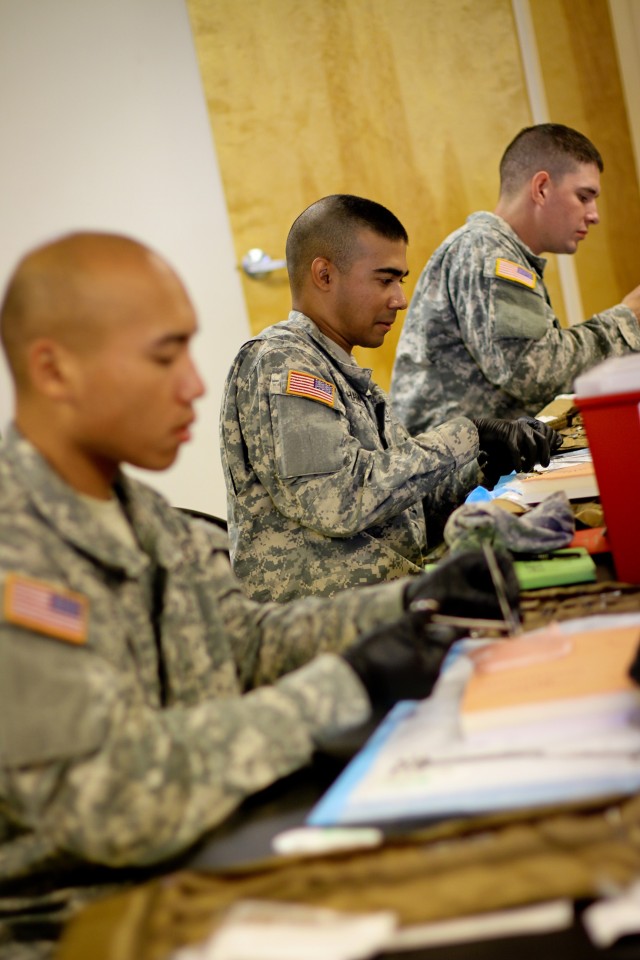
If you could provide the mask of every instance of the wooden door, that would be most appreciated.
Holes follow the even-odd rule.
[[[408,295],[427,259],[440,241],[475,209],[493,209],[498,198],[498,162],[505,146],[520,129],[532,122],[510,0],[187,0],[227,201],[238,264],[250,248],[261,248],[275,258],[283,258],[287,231],[297,215],[312,201],[330,193],[347,192],[369,197],[389,207],[405,225],[410,236]],[[287,316],[290,303],[286,272],[281,270],[262,280],[242,278],[252,329],[256,331]],[[379,350],[358,350],[358,361],[374,368],[375,379],[387,389],[400,327],[398,322]],[[547,275],[555,307],[562,317],[562,298],[553,262]],[[620,124],[620,109],[601,95],[598,101],[609,125]],[[571,107],[563,104],[563,113],[551,119],[572,124]],[[627,290],[598,288],[615,302]],[[606,0],[589,0],[591,10],[606,10]],[[566,60],[571,70],[589,69],[575,58]],[[589,116],[589,124],[597,128],[599,117]],[[597,141],[596,130],[580,127]],[[621,280],[608,275],[610,286]]]

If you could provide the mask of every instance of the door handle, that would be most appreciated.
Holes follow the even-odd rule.
[[[274,271],[286,268],[286,259],[272,259],[270,255],[258,248],[251,248],[242,259],[242,268],[246,275],[255,279],[260,279],[269,275]]]

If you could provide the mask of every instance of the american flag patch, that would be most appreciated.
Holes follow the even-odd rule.
[[[495,270],[496,276],[515,281],[533,289],[536,284],[536,277],[534,273],[514,262],[499,257],[496,261],[496,266]]]
[[[4,614],[7,621],[29,628],[40,633],[80,645],[86,643],[88,620],[88,600],[83,595],[60,589],[42,581],[35,580],[16,574],[9,574],[6,578],[4,600]]]
[[[286,393],[292,395],[300,396],[319,401],[330,406],[334,406],[335,398],[335,386],[324,380],[307,373],[292,370],[288,372]]]

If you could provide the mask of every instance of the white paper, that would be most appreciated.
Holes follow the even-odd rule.
[[[385,947],[396,927],[396,915],[389,910],[365,914],[354,914],[292,903],[244,900],[237,903],[228,911],[225,919],[210,938],[199,947],[183,949],[173,954],[172,960],[302,960],[364,960],[377,954]]]
[[[621,937],[627,935],[640,933],[640,881],[636,883],[618,897],[601,900],[587,908],[582,915],[583,924],[592,942],[601,948],[608,947]]]
[[[475,942],[488,939],[539,934],[567,928],[573,923],[573,904],[567,900],[556,900],[520,908],[492,912],[400,928],[393,936],[386,950],[411,950],[454,943]]]

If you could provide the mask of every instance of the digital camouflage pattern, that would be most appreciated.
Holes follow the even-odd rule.
[[[329,601],[311,598],[287,606],[258,604],[248,599],[230,568],[225,534],[211,524],[189,519],[147,487],[122,475],[116,487],[141,549],[126,547],[98,525],[89,507],[57,476],[29,443],[12,430],[0,452],[0,668],[0,958],[49,956],[51,929],[85,901],[113,883],[133,878],[132,868],[160,868],[226,817],[245,797],[309,762],[316,742],[369,717],[369,701],[356,675],[336,653],[369,629],[401,615],[403,583],[349,592]],[[31,612],[40,623],[33,629],[15,622],[21,618],[10,587],[12,573],[30,589],[49,589],[58,602],[55,612],[76,622],[66,590],[87,599],[89,619],[77,630],[76,643],[53,637],[54,608]]]
[[[425,511],[429,520],[448,515],[478,482],[478,434],[472,423],[461,418],[413,440],[390,411],[387,396],[371,379],[372,371],[358,366],[354,359],[323,334],[309,318],[294,310],[288,320],[268,328],[241,348],[226,380],[221,413],[221,449],[227,489],[229,529],[233,567],[253,598],[282,601],[308,594],[330,595],[343,588],[382,581],[420,571],[427,547]]]
[[[604,359],[640,349],[640,327],[631,309],[619,304],[572,328],[562,328],[552,309],[543,278],[546,259],[533,254],[503,219],[488,211],[471,214],[465,225],[450,235],[433,254],[418,280],[398,343],[390,391],[393,410],[413,435],[458,416],[491,416],[505,419],[535,414],[558,394],[572,391],[575,377]]]

